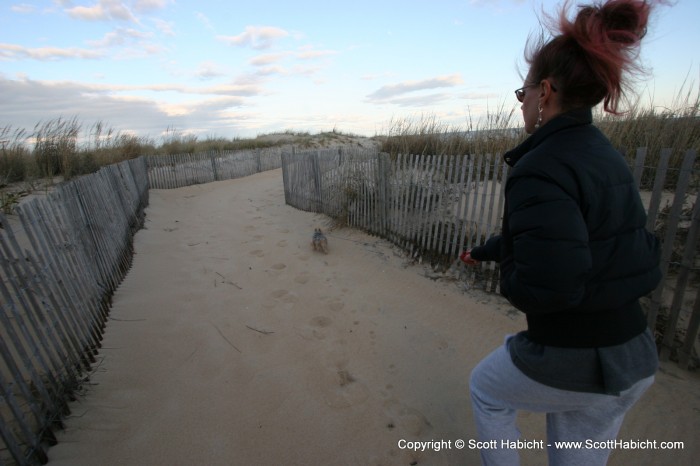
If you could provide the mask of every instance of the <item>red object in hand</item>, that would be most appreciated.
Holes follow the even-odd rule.
[[[471,250],[466,250],[468,251],[461,252],[463,253],[459,256],[461,261],[468,265],[475,265],[479,264],[479,261],[472,258],[470,254]]]

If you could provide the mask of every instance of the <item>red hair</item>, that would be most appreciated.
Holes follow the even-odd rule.
[[[526,53],[526,60],[530,66],[529,80],[534,84],[546,78],[553,80],[563,108],[592,107],[603,101],[605,111],[617,114],[620,101],[623,96],[626,85],[624,74],[642,71],[637,62],[640,42],[645,34],[652,4],[661,0],[612,0],[581,6],[573,20],[567,18],[570,0],[566,0],[559,12],[558,18],[547,17],[550,30],[558,32],[548,43],[541,42]]]

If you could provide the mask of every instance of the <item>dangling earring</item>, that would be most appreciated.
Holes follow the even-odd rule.
[[[541,103],[538,103],[538,117],[537,121],[535,125],[535,129],[539,129],[541,125],[542,121],[542,115],[543,109]]]

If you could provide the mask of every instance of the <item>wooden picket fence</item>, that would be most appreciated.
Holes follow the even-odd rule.
[[[147,156],[147,162],[150,187],[154,189],[169,189],[210,182],[237,178],[264,171],[280,168],[281,164],[281,153],[284,149],[282,146],[262,149],[235,151],[214,151],[190,154]]]
[[[62,427],[62,421],[70,412],[69,403],[88,379],[101,341],[112,295],[130,267],[133,254],[133,236],[142,225],[150,187],[165,189],[246,176],[261,171],[279,168],[281,164],[281,147],[249,151],[233,151],[167,156],[147,156],[102,168],[98,172],[56,186],[44,197],[36,198],[17,207],[14,215],[6,217],[0,214],[0,293],[2,297],[0,315],[0,464],[34,465],[47,463],[46,449],[56,442],[53,430]]]
[[[400,155],[396,157],[370,150],[342,149],[281,154],[286,203],[300,209],[327,214],[336,223],[361,229],[389,240],[403,249],[416,260],[429,261],[435,271],[449,273],[471,286],[494,292],[498,291],[498,266],[492,262],[472,268],[461,267],[456,259],[460,252],[480,244],[500,230],[504,199],[504,184],[509,168],[497,154],[465,156]],[[700,326],[700,287],[691,280],[699,269],[698,240],[700,233],[700,204],[696,200],[700,178],[694,169],[696,154],[692,149],[680,155],[680,169],[669,166],[673,151],[665,150],[651,158],[643,148],[636,151],[631,167],[638,186],[645,179],[644,196],[648,213],[647,228],[659,236],[663,243],[661,265],[665,279],[644,302],[650,328],[655,328],[662,358],[677,358],[680,365],[687,368],[697,360],[698,330]],[[676,191],[670,192],[663,188],[670,176],[674,182]]]
[[[43,198],[36,198],[17,207],[11,221],[0,213],[0,292],[2,296],[0,315],[0,381],[2,401],[0,409],[0,463],[43,464],[47,461],[46,448],[56,442],[52,429],[58,428],[69,411],[68,403],[88,376],[101,342],[111,296],[131,265],[133,235],[142,225],[144,208],[148,201],[148,180],[145,159],[140,158],[103,168],[91,175],[58,185]]]

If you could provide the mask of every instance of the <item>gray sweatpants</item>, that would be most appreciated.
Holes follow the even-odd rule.
[[[541,384],[524,375],[512,362],[506,343],[479,362],[471,373],[470,384],[473,411],[480,444],[485,447],[480,449],[482,464],[504,466],[519,465],[518,448],[508,448],[509,445],[517,445],[520,433],[516,425],[516,410],[546,413],[547,439],[541,442],[547,449],[550,466],[588,466],[605,465],[610,453],[607,442],[615,439],[628,409],[637,401],[654,380],[653,376],[640,381],[618,396],[562,390]],[[582,442],[581,448],[558,446],[555,442],[578,442]]]

